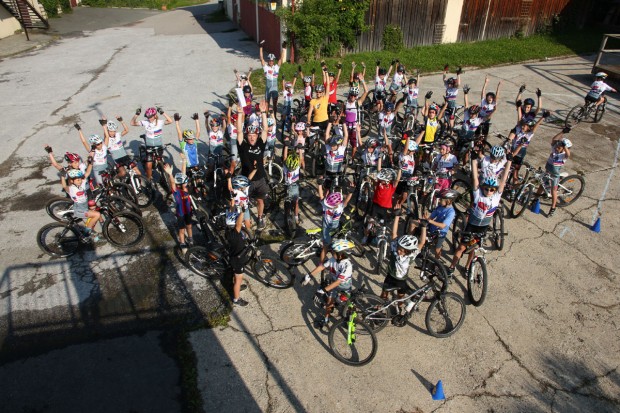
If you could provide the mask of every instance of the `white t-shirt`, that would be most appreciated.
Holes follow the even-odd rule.
[[[388,115],[387,113],[381,112],[380,112],[378,117],[379,125],[380,132],[391,127],[393,125],[395,118],[395,116],[393,112]]]
[[[381,77],[377,76],[375,79],[375,91],[379,92],[384,91],[385,91],[387,83],[385,79],[385,76],[382,80]]]
[[[160,119],[153,123],[152,123],[147,120],[140,121],[141,125],[145,128],[146,142],[147,146],[163,146],[163,127],[166,121]]]
[[[590,91],[588,92],[588,96],[597,99],[606,91],[613,89],[603,81],[596,81],[592,83]]]
[[[74,203],[74,209],[77,210],[84,211],[88,210],[88,198],[86,188],[87,179],[83,179],[81,185],[77,186],[74,184],[70,185],[69,190],[69,195]]]
[[[216,148],[220,146],[224,145],[224,135],[220,127],[217,131],[209,131],[209,147],[212,148]]]
[[[377,149],[379,149],[380,148],[375,148],[372,153],[367,150],[367,149],[363,151],[362,155],[362,159],[364,163],[364,165],[369,166],[376,166],[378,165],[378,161],[381,155],[381,151]]]
[[[479,226],[484,226],[489,225],[494,214],[501,201],[501,192],[497,191],[490,196],[484,196],[484,193],[480,187],[474,193],[473,205],[471,209],[468,223]]]
[[[395,72],[393,76],[392,83],[392,85],[400,87],[402,87],[404,82],[404,74],[401,74],[397,72]]]
[[[412,103],[413,103],[413,101],[418,99],[419,89],[418,87],[407,87],[405,91],[407,95],[407,103],[408,105]]]
[[[401,153],[401,154],[399,158],[400,162],[400,166],[403,173],[407,175],[413,175],[415,170],[415,155],[412,153],[405,155]]]
[[[289,170],[285,165],[284,168],[284,175],[285,183],[288,185],[296,183],[299,181],[300,173],[300,167],[297,167],[297,168],[293,170]]]
[[[486,99],[481,100],[480,108],[479,117],[484,118],[485,118],[492,114],[495,110],[497,105],[494,101],[493,103],[488,103]]]
[[[479,173],[483,180],[487,178],[493,178],[498,179],[504,170],[505,169],[506,159],[504,158],[499,161],[495,163],[491,162],[491,158],[489,156],[485,156],[479,163]]]
[[[107,163],[107,159],[108,147],[103,143],[101,150],[95,149],[93,151],[93,169],[96,171],[101,171],[107,169],[108,165]]]
[[[344,210],[344,204],[340,204],[337,208],[331,209],[326,206],[324,200],[323,205],[323,210],[324,214],[323,218],[326,225],[332,227],[330,226],[335,226],[338,224],[342,214]]]
[[[459,162],[456,156],[453,154],[448,153],[445,159],[441,154],[437,155],[433,163],[434,168],[437,173],[452,174],[455,167],[459,165]]]
[[[344,165],[346,149],[346,147],[342,145],[338,147],[334,152],[329,145],[325,145],[326,153],[326,167],[327,171],[332,172],[339,172]]]
[[[393,261],[393,268],[389,268],[389,272],[391,276],[397,279],[402,280],[406,279],[408,275],[408,271],[411,263],[419,253],[418,249],[413,250],[410,254],[401,256],[397,253],[398,246],[397,241],[392,241],[390,245],[391,252],[392,256],[390,258],[390,265]]]
[[[109,149],[114,159],[118,159],[127,155],[127,151],[124,149],[123,141],[121,137],[121,134],[117,132],[113,137],[110,133],[108,143],[109,141]]]
[[[249,198],[248,194],[249,190],[249,187],[248,187],[244,189],[233,189],[235,206],[238,206],[243,207],[247,205],[248,205]]]

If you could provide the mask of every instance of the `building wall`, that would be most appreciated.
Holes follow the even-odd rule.
[[[16,31],[21,29],[21,26],[17,19],[14,18],[8,11],[1,7],[0,8],[0,39],[13,35]]]

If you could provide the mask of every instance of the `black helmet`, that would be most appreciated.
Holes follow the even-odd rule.
[[[251,93],[252,90],[250,86],[248,85],[247,85],[243,87],[243,93]]]
[[[378,75],[386,75],[387,72],[385,68],[380,68],[378,73],[380,74]]]

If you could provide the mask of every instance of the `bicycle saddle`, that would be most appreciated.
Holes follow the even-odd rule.
[[[323,230],[320,228],[316,228],[312,229],[308,229],[306,230],[306,234],[311,235],[320,233]]]

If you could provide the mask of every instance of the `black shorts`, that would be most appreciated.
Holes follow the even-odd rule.
[[[329,120],[325,120],[327,121],[320,122],[316,122],[312,121],[311,124],[312,127],[319,127],[322,132],[325,132],[329,123]]]
[[[404,193],[408,190],[408,186],[407,181],[401,180],[397,185],[395,193],[398,195],[402,195]]]
[[[182,229],[192,224],[192,215],[191,213],[181,216],[177,216],[177,225],[179,229]]]
[[[387,218],[391,218],[394,212],[394,210],[390,208],[386,208],[379,205],[375,203],[373,203],[372,208],[372,215],[376,220],[380,220],[383,219],[385,223],[389,219]]]
[[[481,125],[477,128],[475,132],[475,136],[478,136],[482,135],[487,136],[489,132],[490,128],[490,122],[488,121],[484,121],[486,122],[481,123]]]
[[[397,292],[399,293],[397,294],[406,294],[410,289],[405,279],[400,280],[390,276],[391,275],[387,275],[384,281],[383,286],[383,290],[394,287],[398,288]]]
[[[264,199],[268,193],[270,189],[264,177],[258,180],[251,181],[249,191],[249,198]]]
[[[487,229],[488,229],[488,225],[484,226],[473,225],[473,224],[468,223],[465,228],[464,233],[461,237],[460,243],[467,243],[471,240],[471,236],[466,233],[476,233],[474,234],[486,233]]]
[[[354,188],[350,180],[346,176],[342,176],[339,180],[339,187],[342,191],[343,195],[347,195],[353,192]],[[325,189],[331,187],[332,180],[335,176],[339,175],[338,173],[326,172],[324,180],[322,185]]]
[[[132,163],[132,158],[128,155],[126,155],[122,157],[117,159],[114,159],[114,161],[117,165],[130,168]]]
[[[143,162],[153,162],[155,159],[156,155],[162,156],[164,151],[164,150],[163,146],[147,147],[141,146],[143,147],[140,147],[141,158]],[[149,151],[151,151],[155,150],[156,153],[152,152],[146,152],[148,151],[145,149],[149,149]]]
[[[514,156],[513,159],[512,163],[513,165],[517,165],[519,166],[523,164],[524,157],[522,156]]]
[[[598,99],[590,96],[588,95],[586,95],[585,100],[586,104],[590,103],[594,103],[598,101]]]

